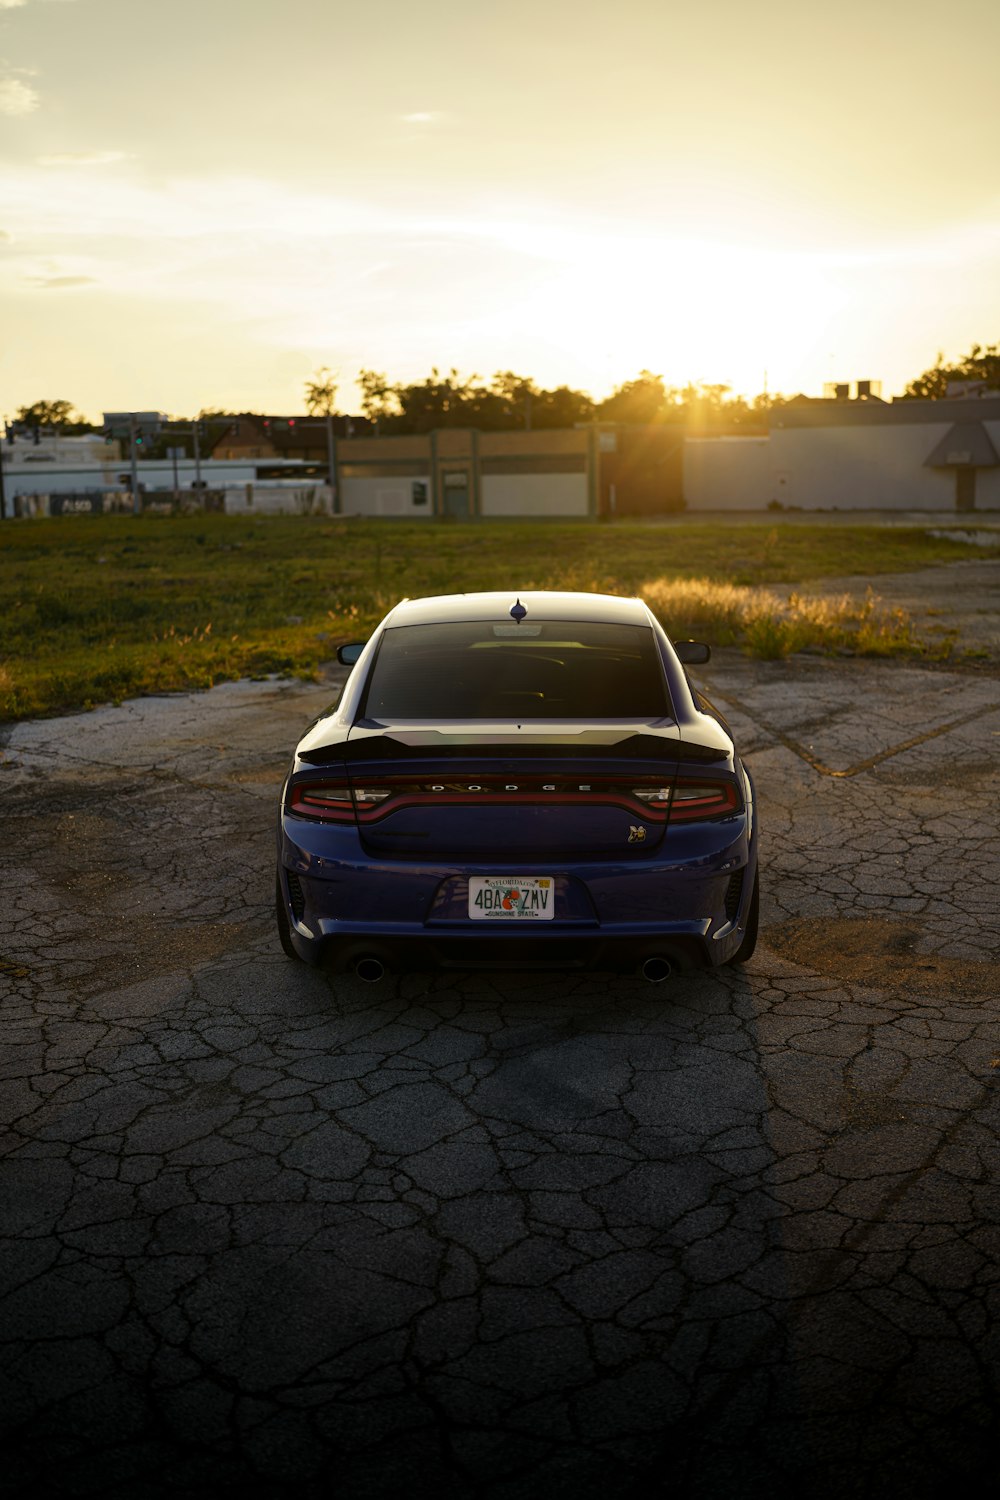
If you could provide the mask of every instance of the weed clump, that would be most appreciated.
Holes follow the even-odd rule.
[[[783,659],[799,651],[810,650],[836,654],[888,656],[932,654],[932,649],[918,642],[910,616],[904,609],[888,605],[870,589],[860,601],[847,594],[831,597],[813,596],[792,592],[786,598],[766,587],[716,582],[708,578],[688,579],[661,578],[647,581],[639,592],[674,638],[695,634],[707,636],[717,645],[739,644],[750,657],[766,660]],[[950,641],[935,648],[938,655],[950,651]]]

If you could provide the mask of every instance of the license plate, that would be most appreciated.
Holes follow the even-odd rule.
[[[483,877],[470,877],[468,908],[470,920],[527,921],[551,920],[554,915],[554,881],[552,877],[536,877],[487,876]]]

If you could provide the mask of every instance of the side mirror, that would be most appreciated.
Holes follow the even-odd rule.
[[[704,643],[691,640],[673,642],[674,650],[681,663],[685,665],[698,665],[708,663],[711,658],[711,647]]]
[[[340,646],[337,650],[337,659],[340,664],[347,666],[352,666],[356,664],[368,642],[355,642]]]

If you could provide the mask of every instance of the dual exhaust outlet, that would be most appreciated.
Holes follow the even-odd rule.
[[[643,979],[652,984],[660,984],[669,979],[673,972],[673,965],[670,959],[661,955],[654,955],[647,958],[642,964],[639,971]],[[383,962],[375,956],[363,956],[355,962],[354,971],[358,978],[367,983],[376,984],[383,978],[386,971]]]
[[[358,959],[353,967],[358,978],[367,983],[373,984],[377,983],[384,977],[385,967],[381,960],[373,956],[365,956]]]

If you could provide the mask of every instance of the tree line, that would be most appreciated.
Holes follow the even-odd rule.
[[[382,372],[362,368],[358,376],[362,412],[381,434],[418,434],[445,427],[470,427],[486,430],[522,430],[564,428],[594,421],[641,425],[680,423],[689,431],[766,432],[768,415],[794,398],[764,392],[748,399],[723,384],[668,385],[662,376],[645,369],[598,402],[585,391],[562,384],[547,390],[529,377],[503,370],[486,379],[476,374],[463,377],[454,367],[444,374],[435,366],[424,380],[393,382]],[[948,363],[940,352],[934,364],[906,386],[903,399],[942,399],[951,382],[970,381],[990,390],[1000,390],[1000,344],[973,345],[966,355]],[[69,400],[45,400],[18,407],[14,421],[25,427],[54,427],[77,434],[101,430],[79,414]],[[305,407],[311,415],[337,414],[337,379],[323,366],[305,385]],[[253,414],[203,408],[197,419],[209,423],[212,438],[234,417]]]
[[[968,381],[992,390],[1000,389],[1000,344],[982,346],[974,343],[966,355],[956,362],[945,363],[943,353],[938,353],[935,364],[906,387],[903,399],[940,399],[946,396],[948,384],[958,381]]]
[[[563,384],[547,390],[529,377],[510,371],[497,372],[489,381],[475,375],[462,377],[455,368],[444,374],[435,367],[423,381],[391,383],[383,373],[365,369],[360,372],[361,411],[383,433],[422,433],[441,427],[474,427],[483,430],[546,429],[570,427],[594,421],[645,425],[674,422],[700,428],[765,427],[767,410],[785,398],[760,395],[750,401],[732,393],[728,385],[690,384],[680,388],[666,384],[662,376],[647,370],[620,385],[605,399],[596,402],[589,393]]]

